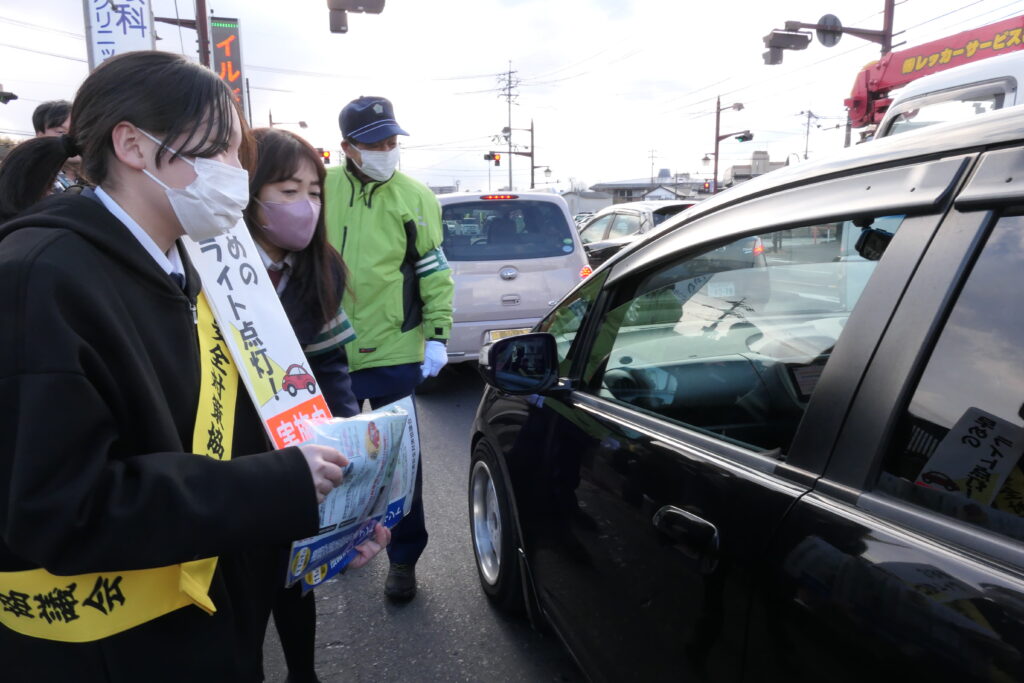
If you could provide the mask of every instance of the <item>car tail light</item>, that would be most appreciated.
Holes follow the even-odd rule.
[[[518,195],[506,194],[495,194],[491,195],[484,195],[479,198],[482,200],[503,200],[518,199]]]
[[[759,238],[755,238],[755,243],[753,249],[753,254],[758,255],[763,254],[765,250],[762,240]]]
[[[588,265],[581,267],[579,273],[580,280],[588,278],[593,272],[593,269]]]

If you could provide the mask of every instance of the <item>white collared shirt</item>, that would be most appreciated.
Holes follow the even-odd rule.
[[[144,248],[168,275],[179,274],[184,282],[185,276],[183,264],[176,243],[165,253],[161,251],[156,243],[148,233],[126,212],[117,203],[111,196],[98,186],[93,189],[97,197],[107,210],[123,223]]]
[[[265,267],[269,271],[284,270],[276,288],[276,292],[280,294],[284,291],[291,274],[294,264],[295,256],[294,252],[287,252],[286,256],[280,261],[273,261],[271,258],[257,242],[256,247],[259,254]]]

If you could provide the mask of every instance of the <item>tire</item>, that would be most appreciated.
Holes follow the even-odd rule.
[[[311,394],[315,394],[315,385],[312,383],[307,383],[306,387],[307,391]]]
[[[522,613],[525,609],[523,589],[517,546],[518,535],[508,491],[503,473],[491,448],[486,442],[480,441],[473,450],[468,489],[469,516],[473,549],[481,586],[488,599],[497,607],[510,613]]]
[[[288,393],[293,397],[297,395],[297,389],[293,386],[295,385],[289,385],[287,388]]]

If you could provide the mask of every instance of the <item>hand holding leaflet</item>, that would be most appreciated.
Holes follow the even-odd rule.
[[[349,465],[349,460],[336,449],[313,444],[299,446],[309,467],[317,495],[318,504],[322,504],[331,491],[342,483],[343,473],[343,468]]]
[[[408,398],[372,413],[359,415],[351,418],[309,421],[305,424],[304,435],[309,437],[302,448],[323,448],[327,451],[338,450],[347,463],[341,470],[341,482],[325,496],[320,506],[320,531],[317,536],[293,542],[286,584],[300,583],[306,591],[346,568],[363,566],[390,541],[390,529],[401,520],[411,505],[419,448],[413,400]],[[316,463],[323,468],[325,487],[332,485],[328,475],[340,460]]]

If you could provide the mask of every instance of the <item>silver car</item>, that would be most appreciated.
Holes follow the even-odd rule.
[[[565,201],[558,195],[533,192],[474,194],[461,193],[438,196],[443,212],[444,241],[443,248],[452,269],[455,286],[453,327],[448,347],[449,363],[478,359],[481,345],[502,337],[529,331],[563,295],[590,272],[578,234]]]

